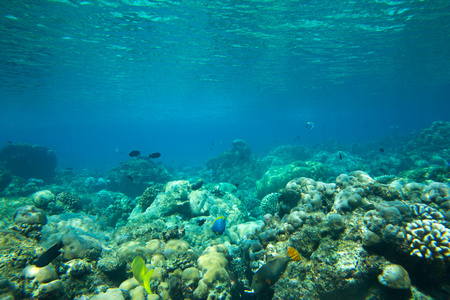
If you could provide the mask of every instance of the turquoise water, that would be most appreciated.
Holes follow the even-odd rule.
[[[226,149],[235,138],[246,139],[257,153],[265,153],[276,145],[296,143],[310,145],[330,140],[346,143],[370,140],[386,134],[407,133],[426,127],[434,120],[448,120],[450,69],[450,7],[448,1],[143,1],[4,1],[0,9],[0,122],[2,129],[0,140],[42,144],[56,150],[61,162],[67,165],[114,164],[122,158],[115,157],[115,149],[127,151],[137,148],[163,152],[167,162],[200,163]],[[305,131],[307,121],[316,122],[315,132]]]

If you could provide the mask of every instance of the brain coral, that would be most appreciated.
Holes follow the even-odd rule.
[[[407,236],[406,234],[407,240],[411,243],[410,246],[413,249],[410,254],[429,259],[443,259],[450,260],[450,230],[440,223],[434,220],[417,220],[406,225]]]
[[[261,207],[265,215],[266,214],[275,214],[278,210],[278,197],[281,195],[278,193],[273,193],[266,195],[261,201]]]

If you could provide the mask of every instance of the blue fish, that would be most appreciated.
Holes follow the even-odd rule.
[[[222,216],[217,218],[213,221],[212,228],[213,232],[214,232],[218,235],[220,235],[224,233],[226,226],[226,217]]]

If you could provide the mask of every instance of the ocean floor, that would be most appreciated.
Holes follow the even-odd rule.
[[[131,157],[105,174],[87,170],[56,169],[56,153],[42,146],[11,143],[0,150],[0,299],[173,299],[450,299],[450,228],[448,222],[450,218],[450,123],[436,122],[418,133],[405,136],[388,136],[369,145],[342,145],[332,142],[309,148],[302,146],[279,146],[264,157],[254,155],[245,140],[234,140],[229,149],[200,167],[166,167],[153,158],[141,156]],[[291,246],[300,255],[294,259],[287,255]]]

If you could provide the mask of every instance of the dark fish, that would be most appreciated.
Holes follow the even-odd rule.
[[[135,157],[140,155],[140,151],[136,150],[132,151],[129,153],[130,158],[131,157]]]
[[[13,144],[13,142],[8,140],[7,141],[8,144]]]
[[[197,180],[197,182],[191,185],[190,189],[193,190],[197,190],[201,188],[203,184],[203,183],[202,179],[198,179],[200,180]]]
[[[72,171],[74,169],[71,167],[67,167],[66,170]]]
[[[198,226],[202,226],[206,221],[206,219],[204,218],[202,219],[197,220],[197,222]]]
[[[51,247],[40,256],[34,264],[37,267],[45,267],[61,254],[61,253],[60,249],[64,246],[62,241],[60,239],[60,241]]]
[[[269,262],[264,265],[254,274],[252,282],[251,287],[254,293],[258,293],[266,289],[275,284],[284,272],[288,264],[292,260],[299,261],[301,258],[297,250],[290,246],[287,252],[288,255],[289,256],[275,259]]]
[[[160,153],[156,152],[157,153],[153,153],[149,154],[149,157],[152,158],[158,158],[162,155]]]
[[[342,154],[343,153],[339,152],[339,159],[342,160],[343,158]]]
[[[127,178],[131,181],[133,181],[133,177],[130,175],[126,175]]]
[[[213,232],[219,235],[223,234],[225,230],[226,226],[226,218],[223,216],[217,218],[213,221],[212,228]]]
[[[384,148],[380,148],[379,151],[379,152],[384,153],[385,151],[385,149]]]

